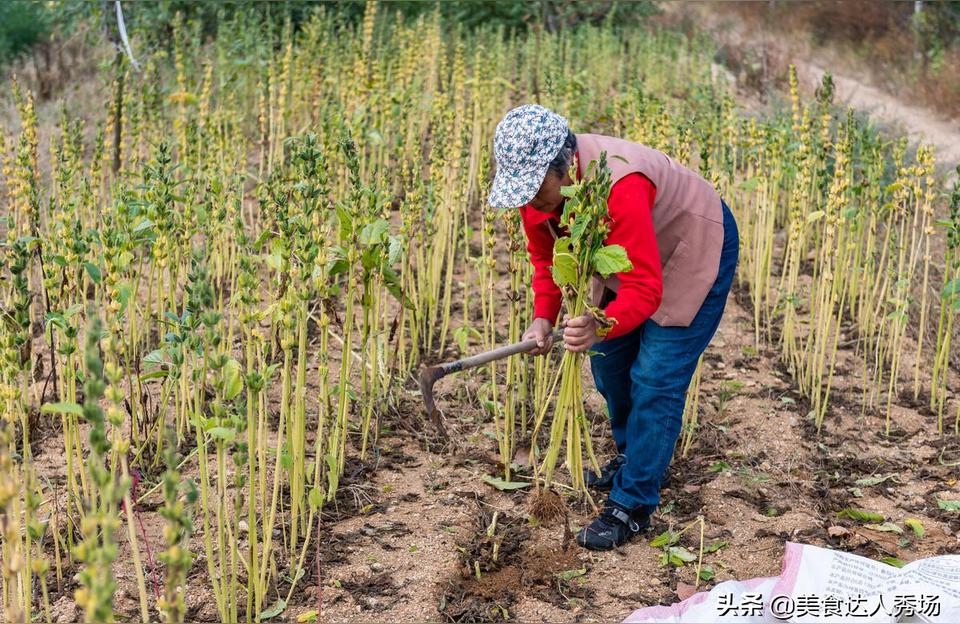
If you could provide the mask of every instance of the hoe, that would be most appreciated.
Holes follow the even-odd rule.
[[[443,439],[447,438],[441,412],[436,408],[433,391],[435,383],[440,379],[450,374],[473,368],[514,355],[528,352],[537,347],[537,340],[529,340],[504,346],[485,352],[444,364],[423,368],[420,373],[419,384],[426,411],[437,431]],[[555,343],[563,336],[563,329],[559,329],[551,333]]]

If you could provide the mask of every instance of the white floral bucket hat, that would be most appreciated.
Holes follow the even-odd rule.
[[[528,204],[540,189],[551,161],[556,157],[563,145],[569,131],[567,119],[540,105],[531,104],[517,107],[509,111],[497,125],[494,140],[494,154],[497,164],[495,176],[487,203],[494,208],[515,208]]]

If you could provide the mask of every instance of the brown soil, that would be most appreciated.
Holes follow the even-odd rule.
[[[477,531],[459,546],[462,552],[460,575],[449,580],[441,590],[439,612],[449,622],[479,622],[512,620],[516,604],[525,598],[532,598],[562,609],[578,600],[591,601],[593,590],[573,580],[586,574],[587,564],[581,561],[581,554],[568,538],[567,532],[562,544],[531,545],[530,532],[522,518],[506,515],[494,523],[494,517],[484,512],[482,504],[478,503]]]

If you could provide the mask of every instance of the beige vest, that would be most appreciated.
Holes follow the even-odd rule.
[[[599,158],[601,151],[607,152],[607,165],[611,170],[613,183],[631,173],[640,172],[652,181],[656,188],[652,217],[662,266],[663,290],[661,304],[651,318],[660,326],[689,326],[699,310],[717,276],[724,237],[723,215],[720,197],[711,184],[698,175],[658,150],[622,139],[592,134],[576,134],[581,171],[585,171],[590,162]],[[619,279],[614,276],[606,280],[594,279],[593,300],[598,305],[605,286],[615,291],[619,288]]]

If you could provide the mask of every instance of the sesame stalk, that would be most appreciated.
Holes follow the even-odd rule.
[[[595,274],[605,277],[632,269],[632,265],[623,247],[616,245],[603,245],[609,230],[607,206],[612,180],[604,151],[598,161],[589,163],[583,179],[560,190],[567,199],[561,217],[561,224],[568,233],[555,241],[552,269],[553,279],[562,290],[566,314],[571,318],[587,314],[593,316],[600,328],[598,333],[605,336],[617,321],[609,317],[590,300],[591,284]],[[537,475],[543,474],[543,483],[550,485],[563,442],[566,437],[566,462],[575,490],[586,493],[583,472],[583,453],[585,449],[592,468],[599,473],[599,467],[592,448],[589,425],[585,413],[581,370],[586,354],[567,351],[563,356],[555,383],[559,386],[546,454],[537,468]],[[538,416],[533,435],[534,441],[546,414],[546,404]]]

